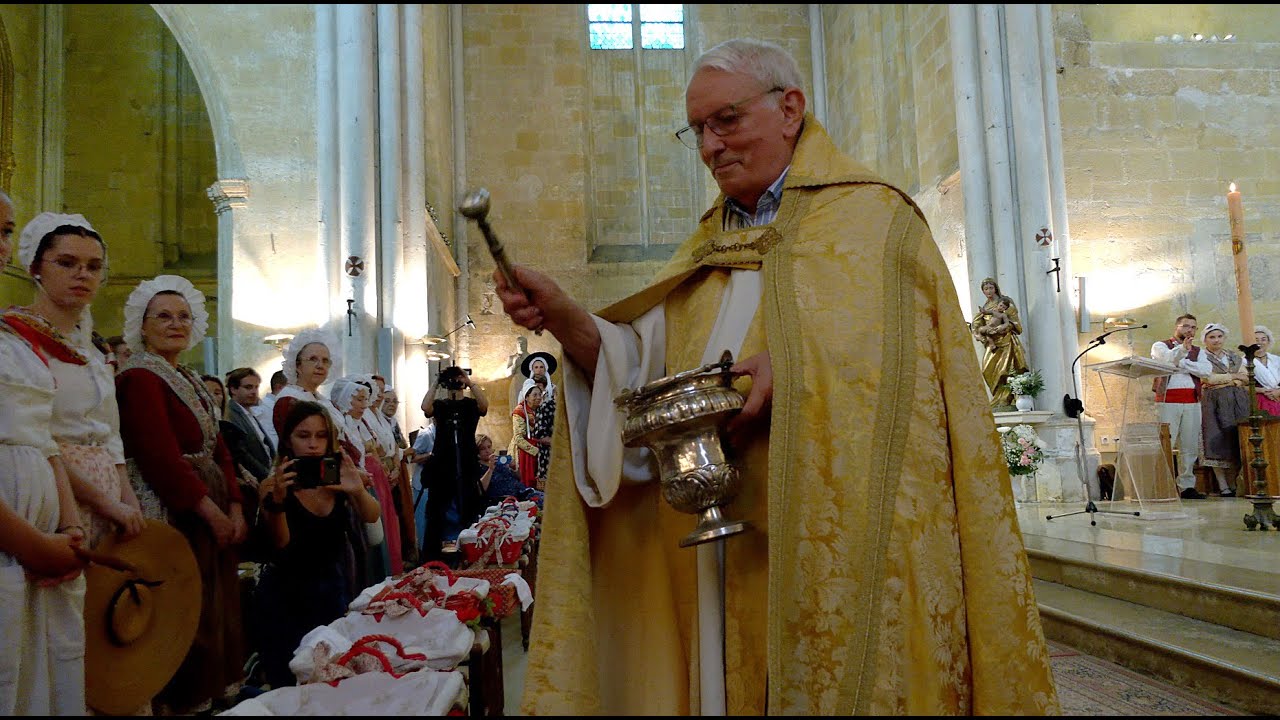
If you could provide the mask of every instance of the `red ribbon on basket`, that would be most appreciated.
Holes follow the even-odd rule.
[[[406,608],[405,613],[410,609],[415,609],[421,616],[425,616],[430,608],[424,608],[421,600],[413,593],[400,591],[396,592],[389,592],[384,595],[380,592],[380,597],[376,596],[361,613],[373,616],[376,622],[380,622],[387,613],[388,605],[397,604]],[[404,613],[392,613],[393,617]]]
[[[407,675],[409,671],[398,673],[393,670],[390,660],[384,652],[371,644],[378,642],[386,643],[395,648],[398,657],[405,660],[426,661],[427,657],[422,653],[407,653],[401,643],[392,636],[379,634],[363,636],[355,642],[349,650],[331,664],[352,671],[352,676],[357,673],[348,665],[357,657],[367,655],[377,660],[383,671],[398,679]],[[325,682],[335,688],[343,678],[339,677]]]
[[[477,541],[483,548],[483,552],[477,561],[471,565],[469,569],[477,569],[489,563],[500,550],[503,542],[509,534],[512,524],[511,520],[503,516],[495,516],[476,524],[477,536]]]

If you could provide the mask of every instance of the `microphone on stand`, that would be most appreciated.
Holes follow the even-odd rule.
[[[1110,335],[1116,333],[1148,328],[1147,324],[1142,325],[1115,329],[1102,334],[1090,342],[1100,345],[1106,343],[1105,338]]]

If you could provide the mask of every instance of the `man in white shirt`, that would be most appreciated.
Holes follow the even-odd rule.
[[[1171,440],[1178,450],[1178,474],[1177,481],[1182,499],[1202,499],[1207,497],[1195,488],[1194,465],[1199,455],[1201,446],[1201,382],[1213,371],[1210,362],[1202,357],[1201,348],[1193,344],[1197,328],[1197,320],[1192,314],[1183,314],[1176,319],[1173,337],[1153,343],[1150,356],[1155,360],[1178,367],[1180,371],[1169,376],[1156,378],[1153,385],[1159,422],[1168,424]]]

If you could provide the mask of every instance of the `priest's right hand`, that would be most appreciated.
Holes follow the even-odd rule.
[[[506,313],[515,323],[528,329],[538,331],[544,328],[552,333],[561,344],[567,356],[590,376],[594,373],[601,340],[599,331],[591,315],[547,275],[520,265],[513,265],[512,271],[520,289],[508,285],[501,272],[495,271],[493,276],[497,292]]]

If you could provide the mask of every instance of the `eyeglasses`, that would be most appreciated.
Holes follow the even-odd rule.
[[[163,312],[145,317],[156,320],[163,324],[168,325],[176,324],[180,326],[190,327],[193,323],[193,317],[188,314],[182,314],[175,316],[167,312]]]
[[[96,259],[85,262],[81,262],[73,258],[67,257],[59,257],[48,261],[62,270],[73,275],[78,273],[82,270],[87,272],[91,275],[98,276],[104,272],[105,264],[100,260]]]
[[[770,93],[786,91],[783,86],[775,86],[767,90],[724,107],[707,118],[702,123],[690,125],[683,128],[675,133],[676,137],[689,149],[696,150],[702,146],[704,129],[709,129],[717,136],[724,137],[733,133],[737,130],[741,120],[745,115],[741,108]]]

